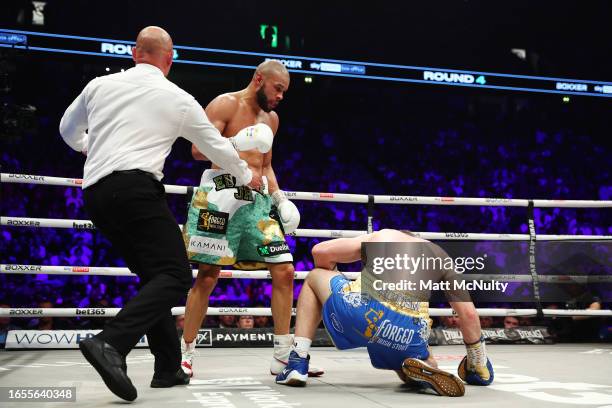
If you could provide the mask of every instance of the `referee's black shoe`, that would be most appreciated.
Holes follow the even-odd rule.
[[[127,375],[127,367],[125,357],[120,354],[113,346],[95,337],[80,341],[79,347],[82,353],[87,360],[96,370],[99,373],[109,390],[119,397],[128,401],[134,401],[137,397],[137,393],[136,389]]]
[[[172,387],[176,385],[188,385],[190,381],[189,375],[184,372],[180,367],[177,372],[171,373],[155,373],[151,382],[150,387],[153,388],[167,388]]]

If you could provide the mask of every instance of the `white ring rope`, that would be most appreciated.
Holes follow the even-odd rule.
[[[504,206],[527,207],[530,200],[524,199],[492,198],[446,197],[374,195],[374,204],[439,205],[486,206]],[[10,183],[33,184],[76,187],[83,185],[81,179],[6,173],[0,173],[0,182]],[[309,192],[285,192],[289,198],[297,200],[324,201],[354,203],[368,203],[368,195],[356,194]],[[575,208],[612,208],[612,200],[548,200],[534,199],[534,207]],[[188,186],[165,185],[165,192],[175,194],[187,194]]]
[[[116,316],[121,309],[119,308],[0,308],[0,317],[112,317]],[[207,315],[213,316],[224,315],[235,315],[272,316],[271,308],[225,307],[208,307]],[[552,309],[543,309],[544,316],[558,316],[562,317],[579,316],[602,317],[612,316],[612,310],[594,310],[570,309],[566,310]],[[505,317],[506,316],[537,316],[537,309],[512,309],[490,308],[481,308],[477,309],[479,316]],[[451,308],[435,308],[429,310],[429,316],[435,317],[455,315]],[[175,307],[171,309],[173,315],[180,315],[185,313],[185,307]],[[292,315],[295,315],[296,308],[292,308]]]
[[[373,195],[373,204],[495,206],[526,207],[530,204],[528,199],[446,197],[407,196]],[[61,275],[79,274],[115,276],[135,276],[127,268],[105,267],[52,266],[0,264],[0,273],[17,273],[24,274],[39,273]],[[0,308],[0,317],[75,317],[79,316],[96,317],[112,317],[119,313],[120,308]],[[15,226],[94,229],[93,223],[87,220],[55,219],[12,217],[0,217],[0,226]],[[488,240],[529,241],[530,234],[494,234],[482,233],[422,232],[416,234],[421,238],[435,240]],[[77,187],[82,186],[82,179],[30,175],[7,173],[0,173],[0,182]],[[290,199],[300,200],[357,203],[368,203],[369,195],[310,192],[285,192]],[[534,207],[575,208],[612,208],[612,200],[532,200]],[[367,231],[298,229],[292,236],[326,238],[351,237],[363,235]],[[240,315],[271,316],[271,308],[210,307],[207,315]],[[538,277],[541,282],[609,282],[611,277],[603,275],[593,276],[543,275]],[[543,309],[543,316],[612,316],[612,310],[571,310]],[[480,316],[537,316],[538,309],[490,309],[477,309]],[[246,271],[224,270],[220,272],[220,278],[270,279],[270,273],[266,271]],[[536,235],[537,240],[551,241],[566,240],[611,240],[612,236],[582,235],[543,235]],[[531,282],[531,275],[470,275],[475,279],[494,279],[518,282]],[[173,194],[187,194],[188,186],[164,185],[166,192]],[[429,309],[430,316],[452,316],[454,313],[452,309]],[[173,307],[172,315],[185,314],[185,307]],[[295,273],[295,279],[305,279],[308,272],[299,271]],[[349,278],[356,279],[358,272],[344,272]],[[193,275],[197,276],[197,270],[192,270]],[[295,308],[291,312],[295,316]]]
[[[0,273],[9,274],[38,274],[61,275],[84,276],[123,276],[136,277],[137,275],[130,272],[129,268],[123,267],[101,267],[79,266],[57,266],[35,265],[5,264],[0,264]],[[234,270],[221,270],[218,278],[247,279],[271,279],[271,273],[267,270],[254,270],[250,271]],[[307,271],[296,271],[294,275],[294,279],[299,280],[305,279],[309,272]],[[342,272],[349,279],[355,279],[359,276],[360,272]],[[193,268],[192,273],[194,278],[197,276],[198,270]]]
[[[12,226],[64,228],[87,229],[95,229],[94,224],[89,220],[56,219],[44,218],[4,217],[0,217],[0,226]],[[483,240],[506,241],[529,241],[530,237],[528,234],[503,234],[479,233],[435,232],[412,232],[417,236],[424,239],[435,240]],[[294,233],[286,235],[299,237],[336,238],[343,237],[347,238],[354,237],[365,234],[367,231],[355,230],[337,230],[315,229],[297,229]],[[612,236],[608,235],[553,235],[541,234],[536,236],[536,240],[543,241],[588,240],[611,240]],[[181,229],[183,225],[178,225]]]
[[[38,274],[84,276],[126,276],[135,277],[138,275],[131,273],[127,267],[105,267],[71,266],[28,265],[16,264],[0,264],[0,273],[9,274]],[[612,282],[612,276],[608,275],[538,275],[538,281],[544,283],[599,283]],[[532,275],[494,274],[468,274],[463,276],[467,280],[495,280],[505,282],[532,282]],[[245,279],[272,279],[269,270],[254,270],[250,271],[234,270],[221,270],[218,278]],[[310,271],[295,271],[294,280],[305,280]],[[361,272],[340,272],[348,279],[357,279]],[[197,275],[198,270],[193,268],[192,272],[194,279]]]

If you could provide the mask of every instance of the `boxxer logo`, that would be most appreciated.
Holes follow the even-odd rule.
[[[9,173],[8,178],[19,179],[29,180],[38,181],[43,181],[45,180],[44,176],[27,175],[21,174],[10,174]]]
[[[6,265],[6,267],[5,267],[7,271],[23,271],[36,272],[40,272],[42,268],[40,267],[42,266],[30,265]]]
[[[418,197],[410,196],[391,196],[390,199],[390,201],[399,201],[410,202],[414,202],[418,201]]]
[[[9,309],[9,315],[13,316],[16,315],[41,315],[43,314],[42,310],[38,309]]]
[[[17,226],[21,226],[36,227],[40,226],[40,222],[39,221],[27,220],[7,220],[7,225]]]
[[[234,308],[228,307],[230,308],[220,308],[218,309],[219,313],[246,313],[248,312],[248,308]]]

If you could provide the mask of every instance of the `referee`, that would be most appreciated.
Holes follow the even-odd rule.
[[[186,138],[214,162],[231,173],[239,183],[258,188],[262,180],[252,180],[252,174],[229,140],[223,137],[209,121],[202,108],[191,95],[166,79],[173,61],[173,43],[168,33],[159,27],[149,26],[140,32],[132,52],[135,67],[123,72],[93,79],[67,109],[60,123],[60,134],[70,147],[87,155],[83,181],[85,208],[96,226],[122,255],[131,271],[140,277],[140,292],[111,320],[99,334],[80,343],[81,352],[101,376],[108,388],[118,397],[130,401],[136,399],[138,393],[127,375],[126,356],[146,333],[155,362],[151,387],[157,388],[188,384],[189,379],[180,368],[180,346],[171,310],[192,285],[192,274],[179,228],[167,205],[164,187],[161,181],[164,162],[178,136]]]

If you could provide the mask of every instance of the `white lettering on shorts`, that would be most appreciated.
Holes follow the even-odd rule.
[[[205,237],[195,236],[191,236],[189,242],[188,251],[202,254],[220,256],[220,257],[233,256],[233,254],[229,246],[229,242],[224,239],[220,239]]]

